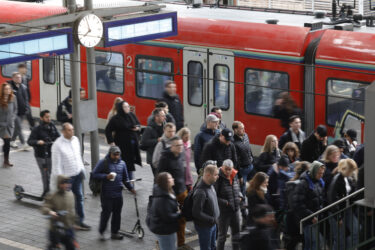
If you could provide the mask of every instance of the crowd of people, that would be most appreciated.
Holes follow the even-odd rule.
[[[249,137],[241,120],[225,125],[220,107],[214,107],[203,122],[199,132],[192,141],[190,129],[185,127],[182,103],[176,92],[176,83],[167,80],[163,97],[155,103],[155,108],[147,119],[147,126],[141,135],[141,124],[128,103],[120,98],[115,99],[113,107],[108,115],[108,121],[105,131],[106,141],[110,146],[107,156],[98,162],[92,172],[92,178],[100,182],[100,195],[102,210],[100,217],[99,234],[101,240],[107,240],[106,227],[111,216],[111,239],[120,240],[124,237],[119,233],[123,201],[122,192],[124,186],[132,193],[137,194],[132,183],[137,165],[142,165],[141,151],[146,151],[146,161],[150,166],[154,179],[154,188],[148,204],[146,224],[157,239],[161,250],[192,249],[185,243],[186,222],[192,220],[199,237],[200,250],[223,249],[230,229],[232,249],[295,249],[301,241],[306,249],[318,249],[319,235],[311,230],[320,218],[314,216],[303,224],[303,236],[299,231],[299,222],[324,207],[352,193],[363,185],[363,145],[357,145],[356,130],[346,130],[343,137],[328,145],[327,128],[321,124],[308,136],[301,129],[301,112],[284,92],[275,105],[274,112],[281,120],[281,125],[286,129],[279,139],[276,135],[267,135],[259,157],[253,155]],[[85,171],[81,144],[75,135],[72,120],[70,95],[59,107],[57,117],[63,122],[61,135],[51,121],[49,110],[41,111],[39,125],[32,124],[33,129],[27,143],[33,147],[43,181],[44,213],[50,215],[53,221],[61,221],[67,229],[64,238],[59,238],[60,243],[65,244],[68,249],[75,249],[74,229],[90,230],[90,226],[84,223],[84,201],[82,187]],[[2,83],[0,90],[0,133],[4,143],[4,167],[11,167],[9,160],[10,141],[18,133],[21,143],[25,141],[17,125],[27,113],[28,101],[27,90],[20,73],[13,73],[12,83]],[[332,217],[330,230],[333,237],[332,249],[343,249],[342,238],[348,242],[358,242],[358,228],[343,228],[351,223],[358,224],[355,213],[341,217]],[[56,224],[51,222],[50,239],[52,248],[58,244]],[[50,192],[51,175],[58,178],[56,192]],[[197,182],[192,179],[191,162],[194,162],[198,177]],[[345,208],[345,204],[333,208],[332,214]],[[58,214],[60,210],[66,211],[65,215]],[[284,242],[279,242],[282,231]]]

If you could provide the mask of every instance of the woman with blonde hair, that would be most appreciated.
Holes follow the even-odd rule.
[[[114,100],[113,106],[112,107],[107,116],[107,123],[109,122],[111,118],[117,114],[117,107],[118,103],[122,102],[124,100],[120,97],[116,97]]]
[[[177,132],[177,136],[178,136],[182,139],[184,148],[185,162],[185,184],[187,188],[187,189],[189,192],[192,188],[193,180],[191,172],[190,164],[191,158],[191,143],[190,138],[191,132],[189,128],[185,127],[183,127]]]
[[[294,165],[295,162],[299,161],[300,152],[298,146],[293,142],[289,142],[285,144],[282,150],[282,153],[288,156],[290,163]]]
[[[325,183],[325,189],[327,190],[330,184],[333,177],[337,172],[338,168],[337,167],[340,160],[341,153],[339,148],[338,147],[334,145],[329,145],[325,150],[322,155],[322,157],[320,161],[321,162],[326,166],[326,170],[324,174],[323,179]]]
[[[346,245],[346,249],[351,249],[353,242],[355,246],[358,241],[358,221],[354,213],[349,209],[342,213],[336,213],[345,208],[349,203],[347,202],[343,202],[334,207],[330,210],[332,214],[336,214],[330,219],[331,228],[333,237],[333,249],[344,249]],[[343,159],[338,163],[337,174],[333,178],[330,184],[327,195],[328,202],[331,204],[341,199],[354,192],[356,188],[356,177],[358,169],[357,165],[353,159]]]
[[[268,135],[265,140],[261,153],[256,163],[256,168],[257,170],[262,172],[267,173],[268,171],[272,166],[272,165],[277,163],[281,156],[281,151],[278,147],[278,140],[276,136],[274,135]]]
[[[4,162],[3,167],[11,167],[14,165],[9,162],[10,143],[13,134],[15,125],[14,123],[17,115],[17,101],[10,84],[6,83],[2,83],[0,90],[0,136],[4,142],[3,148],[4,156]]]

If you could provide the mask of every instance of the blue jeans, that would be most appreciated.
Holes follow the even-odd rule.
[[[158,240],[159,244],[159,246],[160,250],[176,250],[177,248],[176,244],[177,242],[177,234],[175,233],[171,233],[173,234],[165,235],[161,235],[155,234]]]
[[[79,223],[82,223],[84,219],[84,208],[83,210],[84,200],[82,186],[82,179],[81,174],[77,174],[79,175],[73,176],[71,178],[72,192],[73,192],[75,199],[75,206],[76,214],[78,215],[79,219]]]
[[[304,228],[304,250],[318,250],[322,248],[318,247],[318,238],[316,237],[319,235],[319,246],[321,245],[323,238],[319,231],[319,226],[315,225],[306,225]],[[318,235],[317,234],[317,229],[318,231]]]
[[[252,176],[253,175],[249,176],[249,175],[253,170],[254,168],[252,164],[248,165],[250,166],[244,167],[240,167],[239,170],[240,175],[242,176],[243,182],[241,186],[241,191],[244,196],[245,198],[246,196],[246,183],[249,177],[250,180]]]
[[[195,224],[195,228],[198,233],[200,248],[200,250],[216,250],[216,225],[213,225],[215,226],[204,228],[206,227],[200,227]]]
[[[350,210],[346,211],[341,225],[339,225],[337,218],[330,218],[329,223],[330,221],[330,225],[333,241],[333,250],[350,249],[358,243],[358,220],[356,216],[352,214],[352,210],[348,211]],[[346,236],[346,233],[350,233],[350,235]],[[345,242],[345,248],[344,245],[344,240]]]

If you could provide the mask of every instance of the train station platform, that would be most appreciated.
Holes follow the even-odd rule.
[[[13,190],[15,184],[22,185],[27,192],[39,195],[42,193],[42,185],[40,173],[35,159],[33,150],[31,146],[27,152],[19,149],[12,149],[10,155],[10,159],[14,166],[10,168],[0,167],[0,250],[17,250],[21,249],[32,250],[39,250],[46,249],[47,239],[48,219],[40,213],[40,206],[44,203],[28,199],[16,200]],[[146,212],[148,200],[148,196],[152,194],[153,177],[150,167],[146,164],[145,153],[142,151],[142,160],[144,167],[137,167],[135,174],[135,178],[142,178],[142,181],[136,183],[135,188],[137,192],[138,203],[140,211],[141,223],[145,231],[145,235],[143,239],[124,237],[122,241],[115,240],[99,241],[98,228],[101,209],[100,202],[100,198],[92,195],[88,185],[88,181],[85,181],[84,191],[85,193],[85,222],[92,227],[91,231],[77,231],[76,234],[80,249],[101,250],[122,249],[137,250],[150,250],[155,249],[156,238],[148,229],[145,223]],[[137,219],[134,201],[131,193],[126,190],[124,193],[124,204],[122,212],[121,230],[131,230],[136,222]],[[186,235],[186,243],[194,249],[199,249],[198,237],[191,222],[188,222],[188,227],[194,233]],[[100,134],[100,158],[104,157],[108,150],[108,146],[105,142],[104,134]],[[89,136],[85,136],[85,152],[84,157],[86,161],[90,162],[90,151]],[[25,129],[23,131],[26,138],[28,138],[30,131]],[[91,170],[91,165],[86,165],[87,176]],[[226,249],[231,249],[230,244],[230,239],[228,239]],[[3,159],[1,151],[0,158],[1,163]],[[194,178],[196,177],[195,170],[193,167]]]

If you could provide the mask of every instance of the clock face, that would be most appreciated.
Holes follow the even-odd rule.
[[[97,45],[101,40],[103,36],[103,26],[102,22],[99,17],[93,14],[88,14],[79,20],[77,27],[77,36],[79,41],[83,46],[88,47],[93,47]]]

